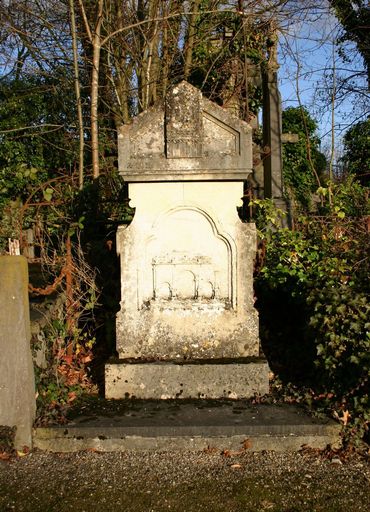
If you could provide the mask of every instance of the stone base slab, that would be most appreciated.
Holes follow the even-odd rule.
[[[41,428],[37,428],[34,439],[34,447],[40,450],[61,453],[76,452],[86,450],[101,452],[150,451],[200,451],[216,449],[223,451],[229,450],[241,454],[246,441],[251,445],[251,452],[267,451],[271,450],[281,452],[299,451],[302,447],[307,446],[318,449],[323,449],[329,445],[337,449],[341,446],[339,434],[317,435],[292,435],[280,436],[276,435],[266,436],[248,436],[244,435],[226,436],[181,436],[173,437],[169,436],[147,437],[132,435],[118,437],[111,439],[104,436],[96,437],[84,437],[80,435],[61,438],[52,435],[46,436]]]
[[[268,394],[269,390],[268,374],[269,370],[266,360],[261,360],[257,362],[224,364],[220,363],[205,363],[183,364],[163,362],[149,363],[128,363],[122,362],[107,364],[105,368],[105,396],[109,399],[136,398],[141,399],[173,399],[177,398],[186,399],[192,398],[209,399],[227,398],[236,399],[252,397],[256,394],[263,395]]]
[[[83,450],[114,451],[164,450],[169,451],[190,450],[195,451],[208,449],[231,450],[240,453],[244,450],[253,451],[267,450],[284,451],[300,450],[303,444],[315,448],[325,448],[329,443],[334,447],[340,447],[340,425],[327,418],[314,418],[306,414],[303,409],[288,404],[253,404],[245,400],[108,400],[98,399],[91,404],[91,408],[84,408],[82,415],[74,417],[68,424],[39,427],[34,430],[34,446],[39,449],[57,452],[67,452]]]

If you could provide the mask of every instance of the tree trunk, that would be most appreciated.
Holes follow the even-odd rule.
[[[66,287],[66,317],[67,333],[70,338],[72,338],[75,326],[74,311],[73,288],[73,261],[72,256],[71,241],[69,233],[66,239],[66,260],[65,265]],[[73,345],[71,340],[67,348],[67,354],[72,356],[73,350]]]
[[[76,99],[77,105],[78,120],[79,136],[79,187],[80,191],[83,187],[84,175],[84,136],[83,119],[79,76],[78,57],[76,25],[74,4],[74,0],[69,0],[70,13],[71,23],[71,29],[73,53],[74,78]]]
[[[200,4],[200,0],[193,0],[191,7],[191,13],[189,23],[188,34],[186,44],[185,54],[184,77],[186,81],[190,73],[192,64],[195,33],[195,24]]]
[[[99,160],[99,139],[98,116],[99,83],[100,51],[101,53],[101,29],[103,18],[103,0],[99,0],[98,5],[98,11],[94,33],[92,35],[93,57],[92,66],[91,89],[91,140],[92,162],[92,169],[93,179],[98,178],[100,173]]]

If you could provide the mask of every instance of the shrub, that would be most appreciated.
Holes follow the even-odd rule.
[[[348,183],[331,189],[339,195],[332,198],[332,209],[324,216],[311,216],[300,219],[295,230],[276,229],[263,237],[268,240],[264,265],[256,277],[257,306],[260,311],[262,345],[272,369],[286,384],[290,382],[301,387],[303,397],[309,387],[314,402],[330,407],[333,415],[337,417],[348,427],[347,432],[361,436],[369,429],[369,403],[367,388],[370,374],[369,269],[369,244],[368,219],[365,215],[366,191],[350,187]],[[345,188],[354,191],[353,198],[342,193]]]

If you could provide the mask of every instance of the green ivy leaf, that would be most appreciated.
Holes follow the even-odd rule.
[[[53,196],[54,190],[50,188],[46,188],[43,192],[43,196],[46,201],[50,202]]]

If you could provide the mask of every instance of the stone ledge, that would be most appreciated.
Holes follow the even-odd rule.
[[[132,365],[136,364],[145,365],[177,365],[181,366],[192,365],[217,365],[221,366],[230,365],[246,365],[251,363],[258,364],[266,364],[266,359],[262,356],[249,356],[247,357],[243,357],[207,358],[169,359],[155,359],[145,358],[147,359],[129,357],[125,358],[115,357],[110,357],[106,363],[110,365],[117,365],[128,364]]]
[[[98,404],[85,408],[67,424],[48,427],[42,427],[34,429],[34,446],[40,449],[58,452],[92,449],[100,451],[151,450],[177,451],[182,450],[203,450],[209,448],[256,451],[265,450],[286,451],[299,450],[304,444],[316,448],[324,448],[328,444],[340,446],[340,425],[328,418],[317,418],[310,416],[301,408],[285,404],[256,404],[243,400],[160,400],[154,401],[136,400],[100,400]]]
[[[210,449],[242,451],[246,440],[251,447],[246,451],[255,452],[271,450],[279,452],[298,451],[305,446],[313,448],[323,449],[329,444],[334,447],[340,447],[340,439],[338,435],[318,435],[256,436],[237,435],[229,437],[225,436],[182,436],[172,437],[168,436],[162,437],[144,437],[132,435],[119,438],[110,438],[104,439],[97,437],[69,437],[63,438],[53,437],[45,438],[37,432],[34,438],[34,448],[47,451],[61,453],[91,450],[100,452],[141,451],[201,451]]]
[[[107,364],[105,370],[105,392],[106,398],[120,399],[125,398],[152,399],[173,399],[177,398],[186,399],[193,398],[208,399],[229,398],[236,399],[253,397],[255,394],[264,395],[269,392],[268,374],[269,370],[266,360],[257,363],[235,364],[176,364],[159,362],[159,363],[128,364],[124,363]]]

